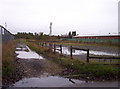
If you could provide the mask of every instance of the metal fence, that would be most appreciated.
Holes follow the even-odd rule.
[[[2,37],[2,43],[5,43],[9,41],[14,39],[13,33],[12,35],[5,27],[4,27],[0,25],[0,34]]]
[[[100,43],[107,43],[108,44],[115,43],[113,44],[118,43],[120,42],[120,39],[118,37],[117,39],[113,38],[109,39],[104,38],[106,39],[102,39],[98,38],[100,39],[97,39],[93,38],[95,39],[82,38],[77,39],[75,38],[69,39],[71,38],[62,38],[59,40],[65,40],[79,42],[87,42]],[[117,36],[119,37],[119,35]]]

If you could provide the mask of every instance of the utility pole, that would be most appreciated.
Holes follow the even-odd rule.
[[[52,22],[50,22],[50,28],[49,26],[50,30],[49,36],[53,35],[52,34]]]
[[[7,28],[7,23],[5,21],[5,28]]]

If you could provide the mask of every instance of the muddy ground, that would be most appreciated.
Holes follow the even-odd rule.
[[[16,58],[15,61],[16,59],[15,63],[15,67],[16,67],[14,72],[8,77],[4,77],[2,83],[3,83],[3,87],[7,87],[13,84],[21,79],[25,77],[38,77],[46,73],[48,75],[59,75],[63,70],[60,66],[52,62],[47,60],[42,60],[32,59],[28,60],[30,59],[20,59]]]
[[[14,64],[13,62],[14,66],[14,70],[12,74],[6,77],[4,75],[2,79],[3,79],[2,83],[3,85],[3,87],[7,87],[10,86],[21,79],[27,77],[38,77],[44,74],[49,75],[59,75],[63,70],[61,67],[53,62],[46,59],[45,58],[41,59],[22,59],[17,57],[18,54],[16,54],[16,57],[14,59]],[[21,48],[21,50],[18,51],[22,51],[22,48],[25,48],[26,46],[24,44],[20,43],[16,46],[16,48],[19,47]],[[28,50],[25,49],[24,51],[26,51],[27,53]]]
[[[14,60],[15,69],[13,73],[8,77],[4,77],[2,83],[3,81],[3,84],[5,87],[15,83],[16,82],[25,77],[38,77],[44,74],[51,75],[61,75],[63,73],[66,75],[68,75],[68,71],[70,74],[71,69],[67,70],[69,69],[65,69],[61,68],[58,64],[56,64],[53,62],[44,58],[45,59],[21,59],[16,57]],[[114,48],[107,47],[93,46],[95,47],[91,46],[79,46],[79,48],[89,48],[90,50],[101,51],[109,52],[113,53],[114,52],[118,52],[118,49]]]
[[[34,59],[29,59],[31,60],[27,59],[23,60],[25,59],[18,59],[19,67],[20,65],[20,70],[23,70],[24,76],[27,77],[37,77],[43,74],[44,73],[48,73],[50,75],[54,75],[59,74],[62,70],[58,65],[52,62],[45,59],[44,60],[40,59],[42,60]]]

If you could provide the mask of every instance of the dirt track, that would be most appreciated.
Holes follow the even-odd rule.
[[[52,62],[47,60],[43,60],[31,59],[18,59],[19,67],[20,65],[20,70],[23,70],[24,76],[25,77],[36,77],[40,76],[44,73],[48,73],[50,75],[60,74],[58,73],[61,72],[62,69],[56,64]]]
[[[22,78],[29,77],[39,77],[44,74],[51,75],[57,75],[62,72],[63,69],[58,65],[54,63],[53,62],[48,60],[44,58],[45,59],[25,59],[17,58],[17,56],[14,60],[14,71],[10,76],[6,77],[4,77],[2,83],[4,84],[2,85],[6,87],[8,86],[15,83],[17,81],[21,80]],[[25,47],[25,45],[21,46],[24,47]]]
[[[19,65],[19,70],[23,70],[24,77],[36,77],[40,76],[44,73],[46,73],[50,75],[52,75],[59,74],[62,70],[60,66],[44,58],[40,59],[35,58],[37,59],[31,58],[29,60],[29,56],[27,59],[21,58],[17,58],[17,62]],[[35,51],[34,53],[31,52],[32,51],[23,44],[21,43],[17,45],[18,49],[21,45],[21,49],[24,48],[26,50],[25,48],[27,48],[28,52],[30,52],[33,54],[30,55],[35,54],[37,53]],[[22,53],[22,50],[18,50],[21,51]]]

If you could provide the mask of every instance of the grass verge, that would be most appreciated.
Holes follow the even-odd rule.
[[[86,78],[91,79],[93,80],[97,78],[98,79],[116,79],[117,81],[118,77],[119,73],[120,75],[120,71],[118,66],[109,65],[97,64],[88,64],[76,59],[71,59],[70,57],[58,54],[59,53],[54,54],[49,48],[41,47],[38,45],[34,43],[30,42],[26,42],[26,43],[30,48],[31,49],[37,52],[37,53],[41,54],[48,59],[49,59],[60,65],[64,68],[66,69],[63,74],[64,75],[79,75],[80,78]]]
[[[66,42],[62,41],[64,42],[54,42],[55,44],[59,44],[69,46],[96,46],[107,47],[115,49],[119,49],[119,45],[118,44],[114,45],[108,44],[110,43],[106,44],[102,44],[98,43],[100,44],[96,43],[86,43],[82,42],[80,43],[68,41]]]
[[[3,77],[8,76],[13,72],[14,68],[14,62],[13,64],[14,60],[13,60],[15,56],[15,55],[14,51],[15,53],[15,47],[17,43],[15,40],[13,41],[11,41],[7,43],[4,43],[2,47],[2,73]]]

